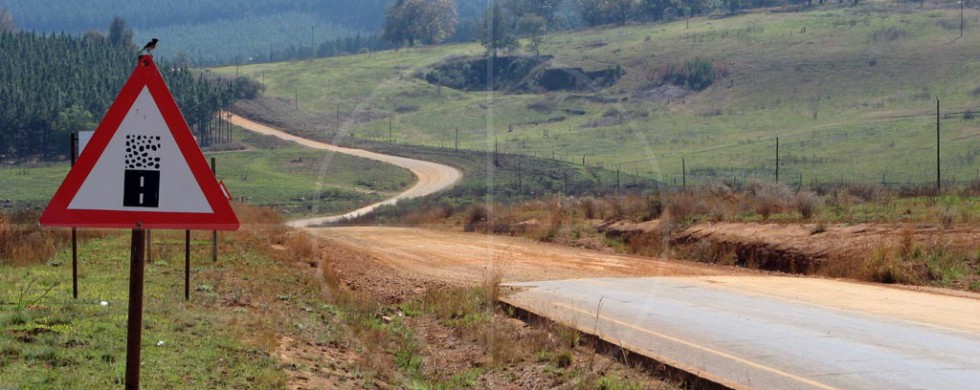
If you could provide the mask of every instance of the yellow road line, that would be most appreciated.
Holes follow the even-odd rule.
[[[841,390],[839,389],[813,380],[788,373],[781,370],[758,363],[721,351],[700,345],[671,336],[657,332],[615,319],[599,315],[597,316],[601,319],[645,333],[709,353],[725,358],[765,371],[799,382],[815,387],[828,390]],[[557,302],[553,302],[555,306],[561,307],[566,309],[584,314],[590,317],[596,317],[596,314],[591,312]]]

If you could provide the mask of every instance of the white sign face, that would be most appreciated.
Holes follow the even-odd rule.
[[[91,139],[95,131],[79,131],[78,134],[78,155],[80,156],[85,149],[88,143]]]
[[[69,210],[99,210],[155,212],[211,213],[212,209],[189,167],[148,88],[144,87],[68,207]]]

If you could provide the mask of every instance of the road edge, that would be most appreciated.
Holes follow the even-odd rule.
[[[711,374],[672,360],[661,357],[653,357],[643,353],[638,349],[628,344],[608,339],[606,336],[594,334],[590,330],[578,325],[568,325],[507,301],[506,297],[502,297],[496,302],[507,313],[511,316],[529,324],[540,323],[558,323],[572,328],[582,334],[584,341],[598,353],[603,353],[632,368],[660,376],[669,381],[682,383],[684,388],[689,388],[707,390],[745,390],[749,388],[731,383]]]

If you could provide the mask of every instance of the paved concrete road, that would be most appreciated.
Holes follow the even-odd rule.
[[[926,299],[910,299],[915,304],[953,305],[959,309],[954,315],[969,315],[961,328],[955,321],[912,320],[918,311],[927,312],[937,308],[905,307],[902,301],[892,302],[899,309],[908,309],[913,317],[886,315],[884,310],[854,310],[862,305],[842,305],[843,309],[834,308],[815,298],[810,302],[761,293],[762,289],[749,292],[724,286],[726,280],[735,281],[740,277],[674,278],[587,279],[507,284],[519,288],[504,301],[600,336],[610,342],[735,388],[784,389],[980,389],[980,334],[971,325],[980,314],[980,299],[927,294]],[[858,284],[861,289],[880,295],[926,294]],[[853,288],[854,284],[822,280],[827,287]],[[784,284],[793,278],[770,278]],[[763,282],[764,278],[748,277],[748,281]]]

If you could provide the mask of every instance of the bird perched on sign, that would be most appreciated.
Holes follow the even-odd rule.
[[[148,54],[153,50],[155,49],[158,42],[158,38],[153,38],[136,54],[143,54],[141,53],[145,52]]]

